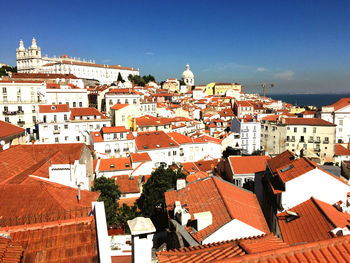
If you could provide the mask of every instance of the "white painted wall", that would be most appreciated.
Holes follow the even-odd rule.
[[[205,239],[202,242],[203,245],[215,242],[219,242],[229,240],[243,238],[251,236],[256,236],[260,235],[265,234],[265,233],[237,219],[234,219],[222,227]]]
[[[316,168],[292,180],[288,181],[285,185],[285,192],[282,193],[281,198],[281,203],[284,209],[288,209],[293,207],[311,198],[312,196],[324,202],[328,203],[332,205],[337,202],[341,200],[345,203],[347,198],[347,194],[350,190],[350,186],[346,184],[341,182],[337,179],[326,173]]]

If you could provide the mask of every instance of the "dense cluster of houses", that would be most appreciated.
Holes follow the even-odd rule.
[[[300,257],[321,260],[324,252],[336,261],[350,257],[349,253],[335,253],[350,247],[350,191],[348,181],[350,177],[350,98],[344,98],[334,104],[317,109],[305,109],[255,94],[245,94],[238,83],[211,83],[207,85],[182,85],[176,79],[169,79],[161,85],[152,81],[142,88],[128,81],[99,86],[85,86],[83,80],[70,74],[18,73],[0,80],[0,215],[0,262],[67,262],[77,260],[84,262],[132,262],[180,262],[255,262],[276,259],[281,261]],[[103,203],[97,201],[99,194],[91,191],[94,179],[104,176],[113,179],[121,191],[120,204],[132,205],[141,195],[143,186],[158,166],[182,171],[187,179],[178,179],[176,187],[165,192],[165,207],[169,222],[169,230],[163,244],[155,250],[153,239],[159,234],[149,218],[138,217],[128,222],[132,235],[117,235],[112,231],[108,232]]]

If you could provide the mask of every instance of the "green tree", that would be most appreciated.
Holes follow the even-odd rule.
[[[127,223],[128,220],[131,220],[141,215],[141,212],[137,211],[137,205],[129,206],[124,203],[123,206],[119,207],[117,210],[116,219],[116,223],[120,225],[125,229],[123,230],[127,233],[130,233],[130,230]]]
[[[155,81],[155,80],[154,76],[150,75],[146,76],[146,75],[142,77],[137,75],[134,75],[134,76],[130,74],[128,77],[128,80],[135,83],[135,85],[140,86],[145,86],[145,84],[146,84],[150,81]]]
[[[6,72],[11,72],[16,73],[17,71],[17,67],[4,66],[0,68],[0,77],[2,76],[6,76],[9,74]]]
[[[118,185],[116,185],[114,180],[104,177],[100,177],[94,180],[94,186],[92,187],[92,191],[99,192],[100,192],[100,197],[99,195],[98,201],[102,201],[104,202],[107,224],[108,225],[110,225],[116,222],[116,213],[118,206],[118,201],[121,195],[121,193],[118,187]]]
[[[120,73],[120,71],[118,75],[117,81],[121,81],[123,84],[125,82]]]
[[[151,176],[143,187],[143,192],[140,198],[136,201],[143,215],[152,219],[152,221],[158,230],[162,229],[166,226],[167,222],[166,207],[164,193],[171,188],[175,188],[177,179],[184,178],[187,176],[180,170],[176,171],[176,172],[169,168],[165,169],[161,166],[152,172]]]

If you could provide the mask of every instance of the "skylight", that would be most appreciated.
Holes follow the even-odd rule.
[[[293,164],[290,165],[280,170],[281,172],[285,172],[293,168],[294,168]]]

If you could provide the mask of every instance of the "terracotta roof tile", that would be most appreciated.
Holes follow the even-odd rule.
[[[111,133],[126,132],[130,132],[130,130],[125,128],[125,126],[115,126],[113,127],[102,127],[101,131],[103,132],[101,133]]]
[[[278,168],[279,168],[288,164],[289,164],[294,161],[295,158],[293,154],[288,150],[287,150],[282,153],[266,161],[272,173],[276,173]]]
[[[100,159],[94,160],[94,164],[99,163],[98,170],[99,171],[113,171],[128,170],[132,170],[131,160],[130,157],[125,157],[123,158],[118,158]]]
[[[212,224],[200,231],[191,234],[199,243],[208,237],[227,223],[234,219],[237,219],[265,233],[269,233],[269,230],[256,197],[253,193],[239,188],[214,176],[187,184],[186,188],[178,191],[173,190],[165,193],[165,197],[168,213],[173,210],[175,201],[179,201],[183,204],[187,204],[187,209],[191,214],[201,212],[210,211],[213,217]]]
[[[277,172],[279,176],[283,182],[287,182],[300,176],[316,168],[316,166],[317,165],[305,158],[301,158],[296,160],[295,160],[289,164],[279,167]]]
[[[70,110],[68,105],[66,104],[56,104],[54,105],[39,105],[39,113],[52,113],[65,112],[69,112]]]
[[[24,136],[25,130],[25,129],[19,127],[9,123],[2,121],[0,121],[0,139],[10,136],[19,134],[23,134]]]
[[[350,105],[350,98],[343,98],[341,99],[333,104],[332,104],[328,106],[333,106],[335,111],[339,110],[349,105]]]
[[[268,156],[230,156],[229,159],[230,165],[231,163],[231,168],[234,174],[254,174],[260,172],[262,172],[266,170],[266,164],[268,159],[269,161],[270,157]]]
[[[116,184],[118,185],[121,192],[121,193],[125,194],[130,193],[139,193],[140,191],[138,185],[138,176],[132,177],[127,176],[129,175],[119,175],[112,178],[115,179]]]
[[[286,118],[282,120],[282,123],[289,125],[304,125],[321,126],[336,126],[335,124],[328,122],[322,119],[316,118]]]
[[[128,106],[130,105],[128,104],[116,104],[112,106],[111,109],[114,110],[119,110]]]
[[[344,146],[340,144],[336,144],[335,147],[335,155],[340,156],[346,155],[344,156],[350,155],[350,150],[345,147]]]
[[[0,262],[14,263],[18,263],[21,262],[21,258],[23,254],[24,249],[22,247],[18,242],[13,241],[9,238],[0,237]]]
[[[95,108],[91,107],[87,108],[71,108],[71,120],[74,120],[76,116],[100,116],[102,120],[103,119],[107,119],[107,117],[105,116]]]
[[[242,256],[247,254],[255,253],[259,253],[275,249],[286,247],[287,245],[284,243],[277,237],[272,234],[266,235],[241,239],[212,243],[204,246],[200,246],[188,247],[166,251],[161,252],[157,252],[157,256],[160,263],[167,262],[171,263],[174,262],[214,262],[221,259],[226,258],[224,259],[231,258],[237,256]]]
[[[152,160],[147,152],[143,152],[145,153],[131,153],[130,156],[133,163],[139,162],[152,161]]]
[[[95,221],[93,216],[71,220],[65,220],[58,222],[33,225],[29,225],[7,229],[7,231],[10,235],[12,240],[20,244],[24,248],[24,252],[22,262],[49,262],[53,263],[66,262],[85,262],[90,263],[95,262],[99,262],[97,246],[97,241]]]
[[[152,132],[138,132],[138,134],[135,139],[135,141],[138,151],[141,151],[150,149],[165,148],[170,148],[179,146],[177,142],[176,142],[167,134],[163,131],[154,131]]]

